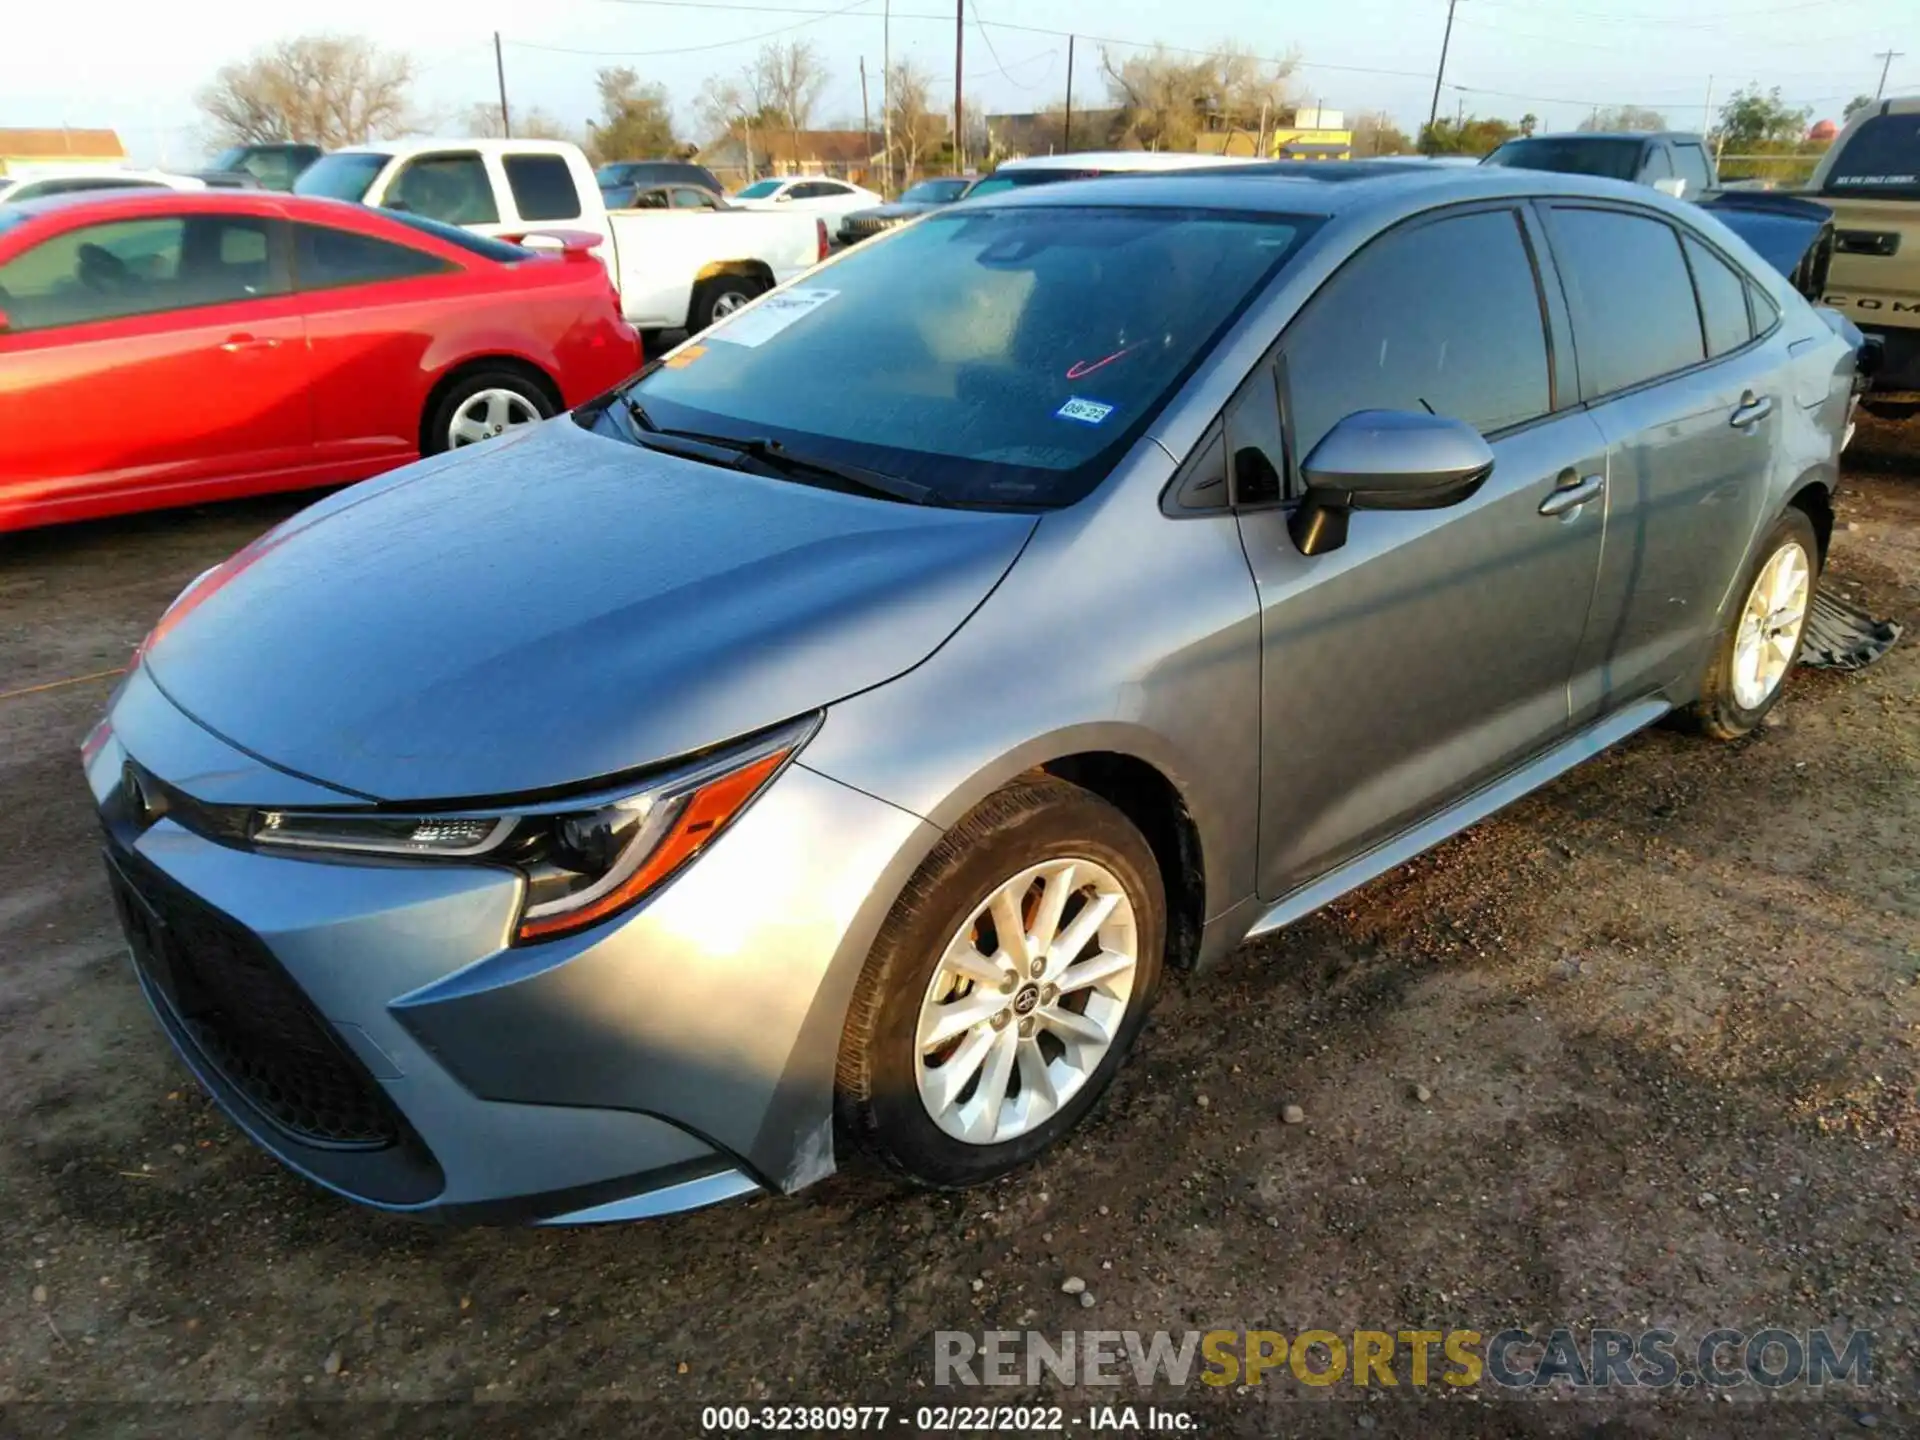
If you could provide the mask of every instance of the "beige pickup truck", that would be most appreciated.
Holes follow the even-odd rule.
[[[1821,160],[1805,193],[1833,210],[1834,249],[1823,300],[1883,345],[1880,367],[1865,405],[1877,413],[1902,419],[1920,413],[1920,95],[1878,102],[1854,116]]]

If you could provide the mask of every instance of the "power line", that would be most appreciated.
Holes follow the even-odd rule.
[[[504,42],[519,48],[543,52],[605,58],[645,58],[704,52],[757,42],[800,29],[824,19],[847,15],[870,4],[873,0],[855,0],[852,4],[831,11],[789,11],[785,13],[809,13],[817,17],[748,36],[690,46],[640,51],[608,51],[549,45],[525,41],[511,40]],[[690,8],[721,8],[717,6],[690,5],[688,0],[614,0],[614,3],[668,4]],[[752,7],[727,7],[778,11],[780,7],[756,6]]]

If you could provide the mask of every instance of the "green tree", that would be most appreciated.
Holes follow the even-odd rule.
[[[1714,138],[1725,152],[1736,154],[1766,153],[1796,146],[1804,138],[1812,111],[1787,107],[1777,86],[1764,93],[1755,84],[1735,92],[1722,107]]]
[[[1658,132],[1668,129],[1667,117],[1657,111],[1634,104],[1598,108],[1576,127],[1583,132]]]
[[[1360,115],[1354,120],[1352,154],[1357,159],[1413,153],[1412,140],[1398,126],[1390,115],[1384,112],[1368,112]]]
[[[629,67],[610,67],[599,70],[596,78],[601,104],[601,118],[589,123],[586,149],[595,164],[624,160],[669,157],[680,152],[673,130],[669,98],[663,85],[646,83]]]
[[[1498,118],[1467,116],[1460,119],[1441,119],[1421,129],[1419,151],[1428,155],[1484,155],[1521,133],[1513,123]]]
[[[1848,102],[1843,113],[1843,119],[1850,122],[1859,112],[1869,109],[1877,103],[1873,97],[1861,92]]]

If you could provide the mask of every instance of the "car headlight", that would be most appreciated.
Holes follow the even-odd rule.
[[[811,736],[821,717],[813,715],[620,792],[485,812],[403,814],[337,811],[260,811],[251,818],[249,838],[262,849],[329,852],[461,861],[479,859],[512,866],[526,878],[526,894],[514,934],[517,942],[545,940],[583,930],[639,902],[695,858],[746,808]]]

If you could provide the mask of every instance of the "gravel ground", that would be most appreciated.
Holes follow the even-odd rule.
[[[173,1059],[134,988],[111,915],[75,751],[111,680],[0,694],[0,1395],[0,1431],[463,1433],[478,1421],[444,1402],[504,1401],[486,1422],[505,1432],[698,1433],[701,1404],[835,1401],[910,1407],[983,1398],[932,1387],[935,1330],[1548,1328],[1866,1327],[1877,1334],[1873,1383],[1828,1396],[1694,1389],[1579,1406],[1479,1387],[1425,1391],[1302,1387],[994,1391],[985,1398],[1063,1403],[1080,1430],[1088,1403],[1160,1403],[1218,1433],[1621,1434],[1906,1432],[1916,1419],[1920,1107],[1920,646],[1911,639],[1859,676],[1802,671],[1767,730],[1733,746],[1653,730],[1288,933],[1246,947],[1208,978],[1170,983],[1139,1052],[1083,1135],[1029,1173],[967,1196],[902,1193],[861,1178],[646,1225],[590,1231],[449,1231],[350,1208],[286,1175],[227,1125]],[[0,693],[112,669],[183,583],[296,506],[283,499],[0,538]],[[1830,581],[1911,628],[1920,616],[1920,426],[1865,430],[1843,492]],[[631,1402],[584,1411],[533,1406],[582,1400]]]

